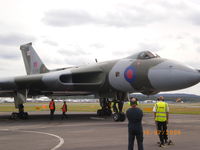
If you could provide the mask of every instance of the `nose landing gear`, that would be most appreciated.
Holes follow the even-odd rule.
[[[115,100],[113,106],[113,110],[115,113],[113,115],[113,120],[116,121],[121,121],[121,122],[125,121],[126,117],[124,112],[122,112],[123,107],[124,103],[123,101],[119,101]],[[118,104],[118,108],[117,105],[116,104]]]

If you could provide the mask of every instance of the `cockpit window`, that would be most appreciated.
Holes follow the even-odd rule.
[[[130,56],[127,58],[136,59],[148,59],[155,58],[159,58],[160,56],[156,54],[149,51],[144,51]]]

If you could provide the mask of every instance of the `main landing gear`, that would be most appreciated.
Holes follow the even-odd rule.
[[[126,117],[124,112],[123,111],[124,102],[127,98],[127,93],[121,92],[117,92],[113,102],[114,103],[113,106],[113,112],[114,110],[113,119],[115,121],[121,121],[121,122],[125,121]]]
[[[28,113],[26,112],[24,112],[24,107],[23,103],[26,102],[28,91],[27,89],[23,89],[25,90],[21,90],[17,91],[15,97],[14,95],[15,108],[18,108],[19,112],[17,113],[18,112],[13,112],[10,117],[10,119],[16,119],[20,118],[18,119],[24,119],[22,120],[28,119]]]
[[[24,120],[28,119],[28,113],[26,112],[24,112],[24,106],[25,105],[22,104],[18,105],[19,112],[17,113],[18,112],[13,112],[10,117],[10,119],[22,119]]]
[[[97,115],[100,116],[110,116],[112,115],[111,104],[112,103],[113,103],[113,106],[112,106],[114,114],[113,115],[113,120],[116,121],[121,121],[121,122],[125,121],[126,117],[124,112],[122,112],[124,104],[124,100],[127,99],[127,93],[125,93],[117,92],[113,99],[112,100],[112,101],[108,98],[100,98],[100,107],[101,105],[102,109],[97,110]]]
[[[111,100],[110,102],[108,98],[100,98],[99,102],[100,100],[100,105],[102,108],[98,110],[97,111],[97,115],[100,116],[111,116],[112,115],[111,104]]]

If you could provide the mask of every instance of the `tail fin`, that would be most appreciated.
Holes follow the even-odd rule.
[[[25,66],[27,74],[29,75],[32,74],[37,74],[49,72],[49,71],[43,63],[35,51],[32,46],[32,43],[27,43],[29,44],[22,45],[20,46],[20,50],[21,50]]]

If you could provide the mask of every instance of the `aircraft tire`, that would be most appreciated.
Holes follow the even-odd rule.
[[[25,120],[29,118],[29,116],[27,112],[24,112],[23,117],[24,121]]]
[[[119,121],[123,122],[124,120],[125,122],[126,117],[124,112],[122,112],[121,114],[120,112],[120,117]]]
[[[118,121],[120,120],[120,114],[118,113],[114,113],[113,116],[113,120],[117,122]]]
[[[10,117],[10,119],[12,119],[13,120],[18,118],[18,113],[14,112],[13,112]]]

